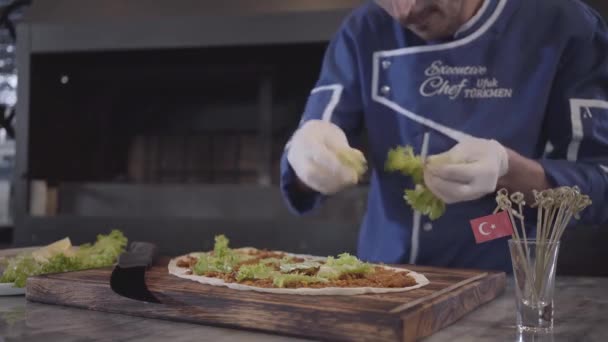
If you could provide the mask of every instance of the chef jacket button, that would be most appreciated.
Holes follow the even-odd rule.
[[[392,64],[391,61],[387,60],[383,60],[385,61],[382,61],[382,65],[383,69],[388,69],[391,65]]]
[[[383,95],[388,95],[390,93],[391,89],[390,87],[385,85],[386,86],[382,86],[380,90]]]
[[[426,232],[430,232],[433,228],[432,224],[430,223],[425,223],[423,226],[423,230]]]

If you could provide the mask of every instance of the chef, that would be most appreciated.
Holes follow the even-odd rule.
[[[340,161],[336,152],[358,148],[361,132],[367,135],[369,144],[370,190],[358,244],[358,257],[368,261],[511,271],[506,237],[477,245],[469,223],[473,219],[491,214],[495,208],[495,191],[500,188],[522,192],[529,197],[533,190],[576,185],[593,200],[593,205],[583,213],[580,223],[594,225],[608,223],[608,28],[598,13],[578,0],[380,0],[361,5],[345,20],[327,48],[318,82],[310,94],[299,126],[286,146],[281,165],[281,188],[290,210],[302,215],[312,212],[331,196],[357,183],[357,173]],[[426,139],[429,147],[423,179],[429,189],[448,205],[445,214],[434,222],[413,212],[403,199],[404,189],[412,187],[411,178],[384,171],[384,165],[389,149],[409,144],[419,154]],[[452,163],[433,163],[434,158],[448,156]],[[527,226],[532,228],[535,218],[529,213]]]

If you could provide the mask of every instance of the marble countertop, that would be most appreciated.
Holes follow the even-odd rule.
[[[40,304],[28,302],[22,297],[0,297],[0,342],[19,341],[25,342],[36,341],[50,342],[101,341],[169,341],[173,342],[192,341],[217,341],[221,342],[238,341],[304,341],[297,339],[251,332],[148,319]],[[471,313],[459,321],[424,340],[425,342],[506,341],[606,341],[608,334],[608,278],[558,278],[555,298],[556,312],[556,327],[553,335],[543,336],[517,336],[514,326],[514,310],[513,288],[510,281],[502,296]]]

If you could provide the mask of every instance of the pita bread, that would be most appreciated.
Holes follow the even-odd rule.
[[[196,275],[192,274],[187,274],[190,269],[177,266],[177,261],[182,258],[189,256],[196,257],[203,253],[201,251],[180,256],[171,260],[168,266],[169,273],[180,278],[192,280],[206,285],[227,287],[231,289],[243,291],[252,291],[277,294],[306,295],[323,295],[338,296],[342,295],[347,296],[367,294],[375,294],[401,292],[410,291],[428,285],[430,282],[425,276],[407,269],[397,268],[381,265],[375,265],[398,272],[407,272],[415,280],[417,284],[412,286],[400,288],[357,287],[336,287],[314,288],[266,288],[240,284],[238,283],[228,283],[221,279]],[[325,258],[315,256],[294,254],[278,251],[273,252],[283,253],[287,256],[301,258],[311,260],[325,260]],[[256,250],[252,248],[239,248],[239,251]]]

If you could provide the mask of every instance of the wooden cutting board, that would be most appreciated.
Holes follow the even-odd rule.
[[[34,277],[27,280],[26,298],[31,301],[137,316],[243,329],[255,330],[271,333],[326,340],[371,341],[414,341],[427,336],[451,324],[474,309],[498,296],[505,288],[505,274],[473,271],[407,266],[411,269],[424,274],[430,281],[429,285],[409,292],[388,294],[352,296],[300,296],[267,294],[248,291],[237,291],[226,288],[204,285],[168,274],[166,266],[155,266],[147,273],[147,282],[150,289],[164,304],[149,304],[125,298],[114,293],[109,286],[111,269],[102,269]]]

